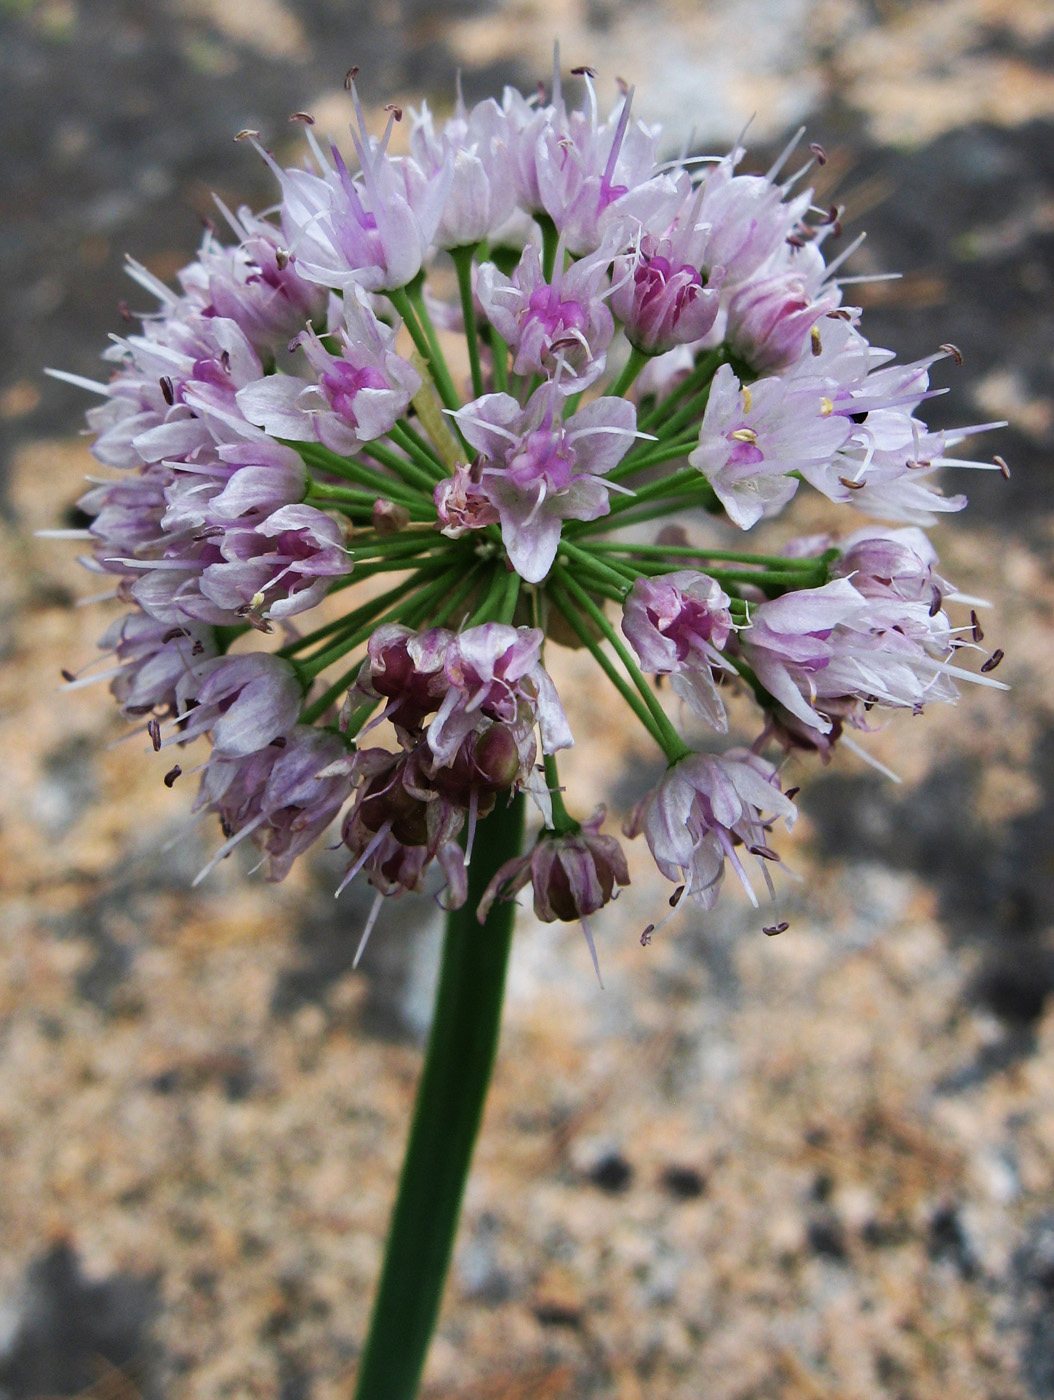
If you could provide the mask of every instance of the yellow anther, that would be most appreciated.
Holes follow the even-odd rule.
[[[752,392],[749,386],[743,386],[741,391],[742,395],[744,410],[744,414],[749,414],[752,409]]]
[[[751,429],[745,427],[734,431],[731,436],[734,440],[745,443],[754,444],[757,442],[757,434]]]
[[[829,397],[823,396],[821,399],[821,416],[830,416],[834,410],[834,406],[833,402]]]

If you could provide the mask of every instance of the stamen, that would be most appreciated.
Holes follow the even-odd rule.
[[[848,736],[843,733],[840,741],[842,745],[855,754],[872,768],[899,786],[902,782],[901,777],[894,771],[882,763]]]
[[[359,872],[388,835],[393,824],[393,819],[388,819],[382,825],[361,854],[349,869],[335,891],[334,898],[338,897]]]
[[[611,189],[615,168],[628,125],[631,106],[635,90],[631,87],[623,101],[618,123],[601,183],[601,189],[604,196],[608,195]]]
[[[801,126],[786,145],[766,174],[765,179],[771,183],[775,183],[776,178],[800,142],[805,133],[805,126]]]
[[[48,367],[43,371],[47,376],[67,383],[103,397],[109,397],[109,389],[107,385],[67,371]]]
[[[464,859],[466,868],[470,865],[477,826],[478,808],[478,790],[474,785],[470,792],[468,822],[468,828],[465,846],[465,854]]]
[[[368,943],[380,911],[384,897],[382,893],[378,892],[375,897],[371,910],[352,963],[352,970],[356,969]]]
[[[1000,471],[1001,469],[997,461],[990,463],[971,460],[945,457],[938,457],[933,459],[930,465],[941,467],[954,467],[962,469],[970,469],[986,471]]]
[[[442,409],[443,414],[456,418],[459,422],[463,421],[493,432],[514,444],[520,441],[521,437],[505,428],[468,414],[463,410]]]
[[[230,854],[233,849],[268,819],[269,813],[263,812],[251,821],[239,832],[232,836],[219,848],[211,859],[192,881],[192,887],[196,888],[226,856]]]
[[[828,264],[826,269],[825,280],[829,280],[832,273],[846,261],[863,243],[866,237],[866,233],[861,233],[834,259]]]
[[[601,989],[606,990],[601,976],[595,943],[588,919],[583,917],[580,921],[592,960],[596,976]]]
[[[78,690],[116,677],[123,674],[125,669],[124,665],[119,665],[105,671],[89,676],[82,676],[76,679],[67,679],[67,683],[61,689],[66,690]],[[63,670],[62,675],[67,678],[69,673]]]
[[[657,436],[647,433],[618,427],[611,425],[599,425],[586,428],[581,428],[565,434],[566,442],[572,443],[583,437],[604,434],[608,435],[625,436],[636,439],[655,442],[659,440]]]
[[[836,279],[838,285],[842,287],[851,285],[877,283],[902,279],[903,274],[899,272],[888,272],[888,273],[852,276]]]

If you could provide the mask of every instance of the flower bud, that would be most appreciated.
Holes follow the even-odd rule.
[[[625,857],[616,838],[598,834],[605,812],[601,806],[590,820],[582,824],[578,831],[560,834],[550,830],[542,833],[532,852],[508,862],[499,869],[481,900],[478,917],[483,923],[495,898],[511,899],[528,884],[532,884],[536,917],[545,922],[561,921],[572,922],[587,917],[601,908],[615,896],[615,886],[624,887],[630,883]]]

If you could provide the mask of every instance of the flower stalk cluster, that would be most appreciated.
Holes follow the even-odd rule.
[[[767,175],[743,174],[741,148],[714,159],[661,162],[658,131],[636,118],[628,91],[603,119],[588,70],[584,108],[569,106],[557,76],[550,96],[507,92],[437,123],[428,109],[412,115],[408,153],[392,154],[396,108],[379,138],[370,135],[354,89],[353,157],[308,133],[306,165],[287,169],[259,146],[278,183],[278,203],[267,216],[225,210],[231,241],[210,232],[174,291],[132,262],[132,278],[159,303],[107,351],[112,376],[98,384],[65,375],[100,397],[89,415],[96,459],[110,473],[85,494],[87,567],[105,576],[120,613],[103,635],[104,673],[123,712],[163,750],[208,738],[196,806],[218,816],[224,839],[209,867],[246,839],[256,843],[274,880],[336,820],[350,878],[366,878],[381,899],[436,886],[446,908],[464,905],[477,823],[527,793],[543,817],[536,846],[499,868],[479,902],[479,916],[529,886],[540,919],[583,920],[598,912],[630,878],[618,839],[564,803],[556,756],[574,741],[545,657],[554,639],[584,647],[667,760],[667,774],[628,819],[682,897],[710,908],[730,868],[751,897],[777,861],[773,831],[796,815],[780,776],[788,752],[830,753],[882,712],[955,699],[957,680],[999,684],[958,659],[981,639],[944,610],[956,598],[921,527],[964,504],[934,481],[966,432],[931,432],[918,416],[934,366],[953,346],[906,366],[868,343],[838,275],[844,256],[825,259],[838,222],[814,207],[806,167],[785,178],[794,145]],[[845,534],[750,550],[738,542],[783,513],[801,488],[819,492],[855,522]]]

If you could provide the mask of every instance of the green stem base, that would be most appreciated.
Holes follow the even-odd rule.
[[[414,1400],[440,1306],[454,1241],[462,1197],[496,1053],[515,904],[496,900],[483,926],[476,919],[477,904],[498,867],[522,852],[525,801],[520,795],[506,808],[499,802],[492,814],[478,825],[465,906],[448,914],[435,1012],[389,1234],[383,1270],[354,1394],[356,1400]]]

